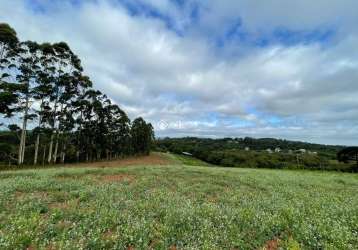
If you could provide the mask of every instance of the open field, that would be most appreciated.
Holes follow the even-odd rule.
[[[107,248],[126,249],[276,249],[280,246],[284,249],[358,249],[358,175],[326,172],[238,169],[194,166],[201,163],[172,156],[153,162],[142,161],[117,167],[113,162],[107,167],[102,165],[87,167],[12,171],[0,172],[0,249],[102,249]]]

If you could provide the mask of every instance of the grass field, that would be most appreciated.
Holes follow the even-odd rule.
[[[180,249],[358,249],[358,175],[321,172],[243,169],[236,169],[195,166],[202,164],[197,161],[169,155],[168,164],[154,165],[136,165],[116,167],[86,167],[12,171],[0,172],[0,249]]]

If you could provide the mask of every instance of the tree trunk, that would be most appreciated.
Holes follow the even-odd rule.
[[[55,150],[54,154],[53,159],[54,164],[56,164],[58,155],[57,156],[58,151],[59,141],[61,131],[60,130],[60,119],[59,121],[57,131],[56,141],[55,146]],[[63,103],[61,103],[60,111],[60,115],[62,116],[63,108]]]
[[[54,135],[52,132],[49,146],[48,159],[48,164],[51,164],[52,158],[52,153],[53,143]]]
[[[25,147],[26,143],[26,135],[27,119],[28,113],[29,97],[30,96],[26,95],[26,101],[24,114],[22,127],[20,143],[19,150],[18,163],[19,165],[23,164],[24,160]]]
[[[43,151],[42,164],[44,167],[46,156],[46,146],[45,144]]]
[[[55,128],[56,126],[56,118],[57,106],[58,90],[57,93],[56,99],[54,105],[53,119],[52,130],[50,142],[48,156],[48,164],[51,164],[52,159],[52,155],[53,145],[54,135],[56,132]]]
[[[61,163],[64,164],[65,162],[66,147],[67,146],[66,141],[64,138],[63,145],[61,153]]]
[[[80,153],[78,149],[76,153],[76,157],[77,163],[78,163],[80,159]]]
[[[55,147],[53,157],[53,162],[55,165],[57,160],[57,156],[59,141],[58,143],[59,139],[59,132],[58,130],[56,136],[56,140]]]
[[[38,134],[37,135],[35,146],[34,161],[34,165],[37,165],[38,155],[39,149],[40,137],[40,133]],[[42,120],[42,114],[41,114],[43,110],[42,108],[43,106],[44,101],[42,97],[41,104],[41,106],[39,118],[39,125],[38,123],[39,128],[41,128]]]
[[[21,162],[22,160],[21,164],[25,163],[24,162],[25,153],[26,143],[26,137],[27,133],[26,129],[27,125],[27,120],[26,122],[24,134],[23,143],[22,151],[22,155],[21,160],[22,158]]]
[[[35,145],[34,161],[34,165],[37,165],[38,153],[40,138],[40,134],[37,134]]]
[[[24,138],[23,131],[24,131],[22,128],[20,142],[19,146],[18,157],[18,165],[21,165],[22,160],[21,162],[22,153],[23,139],[23,136]]]

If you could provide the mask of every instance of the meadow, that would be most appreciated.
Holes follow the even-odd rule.
[[[190,158],[167,155],[168,163],[154,164],[144,164],[116,167],[112,164],[109,168],[100,164],[96,167],[67,167],[30,170],[6,171],[0,172],[0,249],[256,249],[358,249],[358,175],[333,172],[227,168],[222,168],[211,166],[202,166],[202,162]]]

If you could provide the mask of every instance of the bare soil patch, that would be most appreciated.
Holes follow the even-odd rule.
[[[146,156],[142,156],[128,157],[128,158],[109,161],[105,161],[88,163],[83,163],[66,165],[66,167],[102,167],[102,168],[127,166],[138,165],[167,165],[172,163],[170,160],[163,156],[158,154],[153,154]]]
[[[277,238],[270,240],[267,242],[266,243],[264,247],[262,248],[265,250],[276,250],[278,249],[280,240]]]

